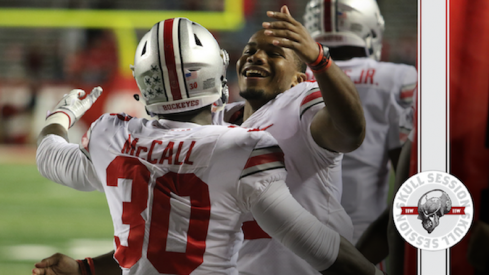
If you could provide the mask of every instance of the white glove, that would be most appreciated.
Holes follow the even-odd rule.
[[[46,125],[57,123],[62,125],[67,130],[73,126],[93,104],[103,91],[101,87],[95,87],[91,92],[85,99],[81,100],[79,99],[86,94],[84,90],[78,89],[72,90],[69,94],[65,94],[61,100],[55,107],[52,112],[48,112],[46,119]]]

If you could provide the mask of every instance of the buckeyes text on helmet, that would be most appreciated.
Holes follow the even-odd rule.
[[[384,21],[377,4],[375,0],[310,0],[306,7],[306,11],[304,15],[304,24],[313,38],[318,42],[328,47],[351,46],[364,47],[366,52],[366,56],[376,60],[380,60],[382,45],[382,39],[384,28]]]
[[[139,88],[147,110],[150,115],[166,114],[190,111],[209,105],[217,101],[225,103],[227,101],[226,70],[229,60],[225,51],[221,49],[212,34],[202,26],[185,18],[172,18],[157,23],[143,37],[137,47],[133,69],[133,74]]]

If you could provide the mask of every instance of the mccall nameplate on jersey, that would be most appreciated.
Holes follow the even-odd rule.
[[[393,218],[398,231],[405,240],[416,248],[433,251],[446,249],[451,247],[460,241],[467,233],[471,225],[473,218],[473,202],[470,194],[464,184],[454,176],[443,172],[435,171],[426,171],[415,175],[408,179],[400,188],[394,198],[393,211]]]

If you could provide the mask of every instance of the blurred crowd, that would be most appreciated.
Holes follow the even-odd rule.
[[[80,88],[88,90],[95,86],[103,86],[105,95],[98,104],[99,106],[85,116],[78,131],[73,131],[74,139],[78,138],[76,133],[83,133],[91,122],[104,112],[124,112],[137,116],[144,116],[142,109],[132,98],[132,94],[138,92],[135,82],[120,71],[117,40],[113,29],[41,28],[6,27],[0,25],[0,144],[32,144],[42,125],[45,115],[42,110],[48,109],[55,105],[59,96],[74,88]],[[171,1],[145,0],[136,1],[124,0],[74,0],[70,1],[52,0],[1,0],[0,9],[15,8],[71,9],[157,10],[214,11],[224,11],[225,0],[193,0]],[[416,65],[417,25],[417,7],[407,0],[397,1],[377,0],[386,22],[381,60]],[[222,47],[229,52],[231,65],[228,69],[228,77],[231,96],[230,102],[243,100],[238,95],[235,69],[234,65],[249,37],[259,28],[266,17],[266,10],[277,10],[284,4],[288,5],[294,17],[301,20],[304,13],[306,1],[294,0],[261,0],[243,0],[243,9],[245,21],[240,29],[233,31],[212,31]],[[141,38],[145,30],[136,29],[137,39]]]

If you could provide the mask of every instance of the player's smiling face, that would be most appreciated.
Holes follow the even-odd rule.
[[[264,104],[275,97],[279,94],[289,89],[297,83],[297,76],[298,72],[295,54],[292,50],[273,45],[273,37],[265,35],[263,30],[260,30],[251,37],[248,43],[245,47],[241,56],[237,63],[238,82],[241,96],[249,101],[260,101]]]

